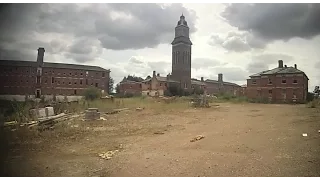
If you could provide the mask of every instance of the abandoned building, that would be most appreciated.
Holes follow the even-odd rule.
[[[37,61],[24,61],[4,60],[0,60],[0,81],[1,85],[0,94],[0,98],[2,99],[22,101],[29,99],[43,98],[46,100],[54,99],[55,100],[65,100],[72,101],[81,98],[85,89],[92,86],[101,89],[102,92],[108,92],[110,70],[95,66],[91,66],[71,64],[57,63],[44,62],[44,58],[45,48],[39,48],[38,50]]]
[[[191,79],[191,49],[192,43],[189,37],[189,28],[184,16],[182,14],[175,28],[175,37],[172,43],[172,73],[166,76],[161,76],[154,71],[152,77],[142,82],[135,82],[123,80],[120,84],[120,93],[126,93],[139,94],[153,96],[162,96],[167,89],[171,86],[179,86],[186,91],[191,92],[196,88],[207,90],[206,92],[210,94],[216,94],[224,92],[234,94],[239,94],[240,86],[236,84],[228,82],[223,82],[222,74],[217,75],[219,76],[218,81],[206,79],[208,80],[204,81],[202,76],[201,80]]]
[[[216,95],[219,94],[223,93],[238,96],[243,95],[242,91],[241,90],[241,86],[238,85],[234,83],[228,82],[223,81],[223,74],[219,73],[218,76],[218,80],[212,80],[208,79],[205,81],[206,85],[206,89],[208,94]]]
[[[294,67],[287,67],[287,65],[283,65],[283,61],[279,59],[278,63],[278,67],[270,70],[266,70],[256,74],[250,76],[250,79],[247,79],[247,83],[246,94],[248,98],[254,99],[258,99],[258,98],[267,100],[271,102],[286,103],[294,103],[292,102],[301,103],[306,102],[307,95],[308,91],[308,83],[309,79],[306,74],[302,71],[298,69],[296,64],[294,64]]]

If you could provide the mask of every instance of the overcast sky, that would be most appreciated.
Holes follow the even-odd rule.
[[[320,83],[320,22],[320,4],[17,4],[8,6],[1,6],[0,15],[1,28],[0,37],[0,55],[2,59],[25,60],[35,61],[38,47],[46,48],[45,61],[50,62],[73,63],[96,65],[111,70],[111,75],[117,83],[126,75],[133,74],[144,78],[155,70],[164,76],[171,71],[171,43],[174,37],[174,29],[181,14],[184,14],[190,28],[192,43],[192,77],[198,79],[202,76],[206,79],[217,79],[217,73],[223,73],[224,80],[244,85],[249,75],[270,68],[276,67],[279,59],[282,59],[288,67],[297,64],[298,68],[306,73],[310,80],[311,90]]]

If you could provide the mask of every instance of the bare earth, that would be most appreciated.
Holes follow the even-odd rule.
[[[213,107],[206,109],[196,109],[192,108],[162,113],[147,108],[141,111],[131,110],[112,115],[104,116],[107,120],[91,122],[77,120],[66,122],[60,125],[52,132],[45,132],[41,137],[15,145],[8,155],[3,171],[5,176],[320,176],[320,117],[319,109],[306,108],[305,105],[240,104],[221,103],[219,107]],[[116,149],[120,150],[109,160],[101,159],[97,154]],[[189,141],[197,135],[204,135],[206,138],[193,142]],[[307,133],[308,137],[303,137],[301,133]]]

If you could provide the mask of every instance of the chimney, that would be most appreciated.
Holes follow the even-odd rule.
[[[283,61],[281,60],[278,61],[278,66],[279,68],[283,68]]]
[[[297,69],[297,64],[294,64],[294,68]]]
[[[157,75],[159,78],[160,74],[160,73],[158,73]]]
[[[223,82],[223,75],[224,74],[220,73],[218,75],[218,82]]]
[[[153,71],[153,77],[157,76],[156,75],[156,71]]]
[[[286,68],[287,68],[287,65],[283,66]]]
[[[38,66],[42,66],[43,65],[43,61],[45,49],[40,47],[39,46],[38,51],[37,60]]]
[[[204,78],[202,76],[201,79],[202,83],[204,80]]]

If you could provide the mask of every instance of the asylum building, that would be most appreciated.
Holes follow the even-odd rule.
[[[46,100],[66,100],[71,101],[80,99],[83,95],[84,90],[89,87],[94,87],[98,88],[103,92],[108,92],[110,70],[95,66],[91,66],[71,64],[57,63],[44,62],[44,58],[45,48],[39,48],[38,50],[37,61],[26,61],[4,60],[0,60],[0,98],[2,99],[22,101],[29,99],[43,98]]]
[[[298,103],[302,103],[306,102],[307,95],[308,91],[308,83],[309,79],[306,74],[302,71],[298,69],[296,64],[294,64],[294,67],[287,67],[287,65],[283,65],[283,61],[279,59],[278,63],[278,67],[270,70],[266,70],[250,76],[250,79],[247,79],[247,83],[246,94],[248,98],[255,99],[265,99],[271,102],[286,103],[290,103],[294,102]]]

